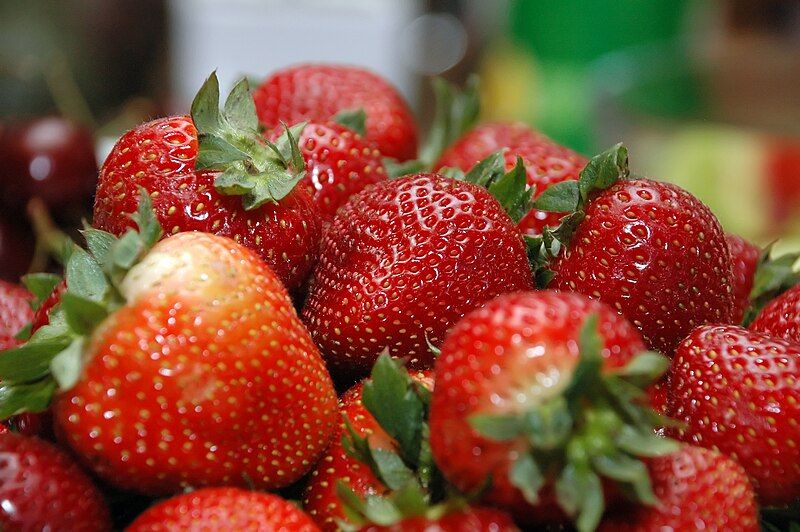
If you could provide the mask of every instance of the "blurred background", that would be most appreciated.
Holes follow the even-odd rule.
[[[333,61],[364,65],[389,78],[411,102],[423,126],[429,121],[432,101],[427,77],[439,75],[460,83],[473,71],[481,75],[484,119],[527,121],[558,141],[588,155],[621,140],[629,144],[634,172],[677,183],[701,197],[718,214],[726,229],[765,244],[779,236],[796,239],[800,232],[800,0],[592,0],[163,0],[0,0],[0,119],[0,184],[25,171],[44,198],[59,223],[73,223],[84,214],[72,204],[87,204],[95,168],[120,133],[144,120],[168,113],[185,113],[195,91],[214,68],[225,86],[244,74],[257,80],[278,68],[301,61]],[[0,276],[35,256],[24,209],[17,200],[28,192],[3,186],[0,227]],[[51,150],[23,155],[31,138]],[[70,123],[34,119],[48,114],[69,117]]]

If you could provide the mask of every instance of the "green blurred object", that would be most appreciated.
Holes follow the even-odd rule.
[[[538,77],[536,113],[530,119],[549,136],[584,153],[591,153],[597,148],[593,135],[591,110],[593,98],[590,72],[592,63],[597,59],[613,51],[656,43],[674,42],[678,40],[687,9],[692,0],[574,0],[512,0],[510,12],[510,34],[514,43],[526,49],[534,56]],[[679,97],[678,106],[682,105],[680,91],[674,91],[672,97]]]

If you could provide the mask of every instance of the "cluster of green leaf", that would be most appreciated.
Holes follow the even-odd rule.
[[[340,482],[337,489],[350,523],[358,524],[371,523],[389,525],[409,516],[428,515],[442,510],[441,504],[448,498],[441,475],[434,463],[429,443],[428,419],[430,399],[430,392],[425,386],[411,378],[401,363],[384,353],[374,365],[370,379],[364,382],[361,401],[384,431],[398,443],[394,450],[372,448],[367,438],[359,436],[345,419],[347,431],[342,440],[345,451],[351,456],[368,465],[374,474],[391,492],[385,496],[370,495],[363,499],[359,498],[346,484]]]
[[[598,332],[598,315],[591,315],[586,320],[580,332],[580,358],[570,382],[564,392],[527,411],[504,415],[478,414],[471,417],[470,422],[477,431],[487,438],[499,441],[522,440],[527,442],[529,452],[518,459],[510,471],[510,481],[518,487],[531,504],[537,504],[540,490],[546,482],[554,480],[557,500],[566,513],[575,519],[579,531],[590,531],[595,529],[604,511],[604,497],[601,476],[614,481],[632,500],[651,505],[656,502],[651,486],[648,470],[640,458],[668,454],[678,449],[674,441],[657,436],[654,429],[669,423],[648,406],[645,389],[660,378],[669,365],[665,356],[652,352],[643,352],[617,371],[603,371],[602,338]]]
[[[36,412],[47,409],[55,391],[71,389],[82,372],[84,351],[89,337],[97,326],[110,314],[125,303],[120,290],[121,283],[126,273],[161,238],[162,230],[154,214],[149,195],[142,189],[138,212],[132,216],[139,230],[130,229],[119,239],[110,233],[90,228],[83,232],[88,250],[73,245],[66,257],[65,268],[66,290],[61,294],[60,301],[49,313],[49,323],[36,330],[21,346],[5,351],[0,359],[0,420],[22,412]],[[52,291],[62,279],[49,274],[36,274],[25,277],[24,281],[39,305]]]
[[[221,194],[242,196],[242,203],[246,210],[255,209],[267,202],[277,202],[288,195],[305,174],[305,163],[296,141],[306,124],[297,124],[289,128],[284,124],[285,133],[273,144],[260,133],[254,102],[250,93],[248,81],[244,78],[233,87],[221,111],[219,107],[219,84],[216,73],[212,73],[198,92],[191,106],[191,116],[198,133],[199,152],[196,161],[196,170],[211,169],[222,172],[215,178],[215,187]]]

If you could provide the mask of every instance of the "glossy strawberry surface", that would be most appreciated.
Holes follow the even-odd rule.
[[[553,502],[551,486],[545,486],[540,504],[533,508],[509,479],[509,471],[517,456],[528,447],[523,437],[501,441],[492,440],[480,434],[470,425],[468,418],[475,414],[507,414],[521,412],[539,405],[563,392],[570,382],[579,354],[577,339],[581,325],[588,315],[597,313],[603,342],[602,355],[607,369],[623,366],[645,348],[641,336],[635,328],[606,305],[578,294],[541,291],[500,296],[469,314],[452,329],[443,346],[435,367],[435,382],[430,413],[431,447],[437,464],[447,479],[465,494],[479,488],[488,476],[493,479],[484,501],[508,509],[517,517],[526,520],[564,519]]]
[[[416,157],[418,135],[415,120],[408,106],[396,89],[380,76],[358,67],[329,64],[301,64],[271,74],[253,93],[257,114],[262,125],[268,129],[278,126],[282,120],[290,125],[304,120],[319,121],[328,121],[341,111],[363,109],[366,113],[366,138],[375,143],[382,154],[402,161]]]
[[[278,278],[251,250],[216,235],[187,232],[160,241],[126,276],[120,288],[128,303],[108,317],[93,334],[84,355],[87,362],[76,385],[56,397],[53,408],[59,435],[99,476],[122,488],[154,495],[176,493],[188,486],[227,485],[272,489],[291,484],[309,470],[327,446],[337,422],[335,393],[325,366]]]
[[[436,164],[435,168],[452,167],[467,171],[478,162],[498,150],[504,150],[507,171],[513,168],[519,155],[522,159],[526,168],[528,185],[536,188],[536,196],[553,184],[572,179],[578,179],[580,172],[588,161],[585,157],[553,141],[522,123],[484,123],[464,135],[447,150]],[[533,208],[519,223],[520,229],[529,234],[540,234],[544,226],[557,226],[562,216],[558,213],[548,213]]]
[[[333,532],[339,529],[339,521],[348,522],[337,493],[337,485],[339,481],[346,483],[356,495],[362,498],[368,495],[382,495],[389,489],[376,477],[368,465],[347,454],[341,440],[347,433],[344,421],[345,417],[358,436],[367,438],[371,448],[391,450],[395,448],[395,442],[380,426],[362,402],[363,381],[351,388],[342,395],[339,401],[339,412],[342,417],[342,421],[326,452],[320,460],[311,475],[303,494],[303,507],[322,530]],[[433,383],[432,372],[411,373],[411,377],[432,389]]]
[[[670,356],[677,345],[694,327],[710,323],[731,323],[733,312],[732,276],[729,250],[719,222],[709,209],[696,198],[677,186],[645,179],[631,179],[618,182],[592,199],[586,209],[586,217],[572,236],[569,246],[550,266],[556,275],[549,287],[561,290],[576,291],[604,302],[618,311],[638,327],[649,347]]]
[[[648,465],[655,495],[659,501],[654,507],[640,506],[627,506],[619,508],[608,516],[599,528],[600,532],[652,532],[692,530],[754,532],[759,531],[758,508],[752,486],[742,467],[733,460],[717,452],[693,446],[684,446],[677,452],[670,455],[653,459]]]
[[[759,247],[737,235],[728,233],[725,237],[730,251],[733,276],[734,311],[732,317],[732,323],[740,324],[750,303],[750,297],[761,252]]]
[[[18,285],[0,280],[0,351],[13,347],[19,343],[14,337],[24,326],[30,322],[33,317],[33,312],[30,306],[32,295],[24,288]]]
[[[338,208],[346,202],[349,197],[371,184],[388,179],[381,154],[373,144],[354,132],[336,123],[317,123],[311,122],[304,128],[298,141],[299,146],[306,164],[306,173],[300,184],[304,185],[313,199],[315,209],[323,220],[328,221],[332,219]],[[280,129],[274,137],[280,134]]]
[[[77,466],[69,455],[52,445],[36,438],[14,434],[0,434],[0,524],[4,530],[37,531],[43,530],[87,532],[99,532],[111,530],[109,511],[101,495],[84,472]]]
[[[767,334],[781,338],[791,343],[800,344],[800,285],[790,289],[771,301],[764,307],[750,326],[751,330]]]
[[[171,498],[156,504],[140,515],[125,531],[130,532],[165,532],[182,530],[193,531],[218,532],[233,530],[248,531],[314,532],[319,530],[305,513],[292,503],[272,494],[232,488],[205,488]]]
[[[116,144],[102,167],[95,199],[93,226],[120,236],[133,223],[129,216],[136,211],[138,204],[138,187],[143,187],[150,193],[155,211],[166,235],[187,231],[202,231],[228,237],[256,251],[274,270],[290,291],[298,288],[308,276],[316,259],[321,227],[319,219],[307,191],[299,186],[277,203],[270,202],[248,212],[242,207],[242,197],[221,195],[213,185],[218,172],[194,170],[198,153],[197,132],[190,118],[178,116],[158,119],[141,125],[125,134]]]
[[[677,438],[700,446],[716,449],[738,461],[752,478],[761,503],[766,505],[788,503],[800,496],[800,397],[800,347],[776,338],[734,326],[705,326],[695,330],[681,343],[675,354],[670,371],[668,413],[686,426],[672,430]]]
[[[377,184],[356,195],[339,211],[323,239],[320,256],[302,316],[333,372],[351,377],[365,375],[380,352],[387,348],[392,356],[408,358],[410,368],[426,368],[433,364],[433,355],[426,343],[440,344],[447,329],[466,313],[498,294],[532,288],[531,272],[521,234],[497,201],[484,188],[432,174],[419,174]]]

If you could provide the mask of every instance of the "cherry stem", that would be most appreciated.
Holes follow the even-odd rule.
[[[55,225],[43,200],[38,197],[32,197],[27,206],[27,213],[33,227],[36,238],[35,252],[28,271],[37,272],[45,270],[51,257],[62,264],[64,250],[73,242],[68,236]]]

